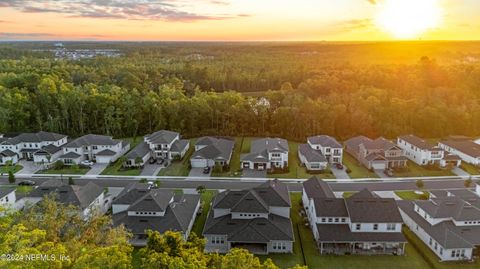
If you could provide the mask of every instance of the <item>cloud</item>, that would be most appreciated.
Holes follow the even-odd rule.
[[[27,33],[7,32],[0,32],[0,38],[5,39],[14,39],[19,38],[17,39],[33,38],[37,38],[52,37],[56,36],[56,35],[48,33]]]
[[[338,25],[342,30],[349,31],[353,30],[362,29],[368,28],[374,25],[372,19],[351,19],[353,20],[348,20],[340,22]]]
[[[71,0],[1,0],[0,7],[8,7],[16,9],[26,13],[56,13],[63,14],[69,17],[103,18],[118,19],[141,20],[158,20],[188,22],[202,20],[221,20],[242,17],[242,14],[210,14],[192,11],[193,7],[186,2],[179,0],[139,0],[135,1],[123,0],[79,0],[75,1]],[[201,0],[206,5],[229,5],[229,2],[225,0]]]

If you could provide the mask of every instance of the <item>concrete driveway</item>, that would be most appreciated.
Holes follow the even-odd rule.
[[[164,166],[157,163],[153,164],[146,163],[141,173],[140,172],[140,176],[156,176]]]
[[[459,176],[470,176],[470,174],[464,170],[458,167],[454,167],[452,170],[453,173]]]
[[[385,174],[384,170],[374,170],[375,174],[379,176],[381,178],[389,178],[389,176]]]
[[[337,179],[350,179],[350,177],[346,171],[347,167],[346,169],[345,165],[343,169],[337,169],[336,167],[332,166],[331,169],[332,172]]]
[[[267,171],[265,170],[259,170],[247,169],[243,169],[242,173],[242,177],[247,178],[266,178],[267,176]]]
[[[213,168],[211,168],[208,174],[204,174],[203,172],[204,168],[191,168],[190,172],[189,173],[189,177],[210,177],[212,172]]]
[[[101,173],[108,165],[109,164],[96,163],[90,167],[92,168],[84,175],[97,175],[101,174]]]
[[[398,196],[396,195],[394,191],[375,191],[375,195],[376,193],[379,197],[384,198],[392,198],[396,200],[403,200]]]
[[[43,168],[43,166],[42,165],[38,165],[31,161],[21,160],[20,160],[18,164],[22,166],[23,166],[22,170],[18,171],[17,174],[34,174]]]

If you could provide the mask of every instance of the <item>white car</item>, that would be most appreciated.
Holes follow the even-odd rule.
[[[85,160],[81,162],[81,165],[87,166],[91,166],[94,165],[94,162],[87,160]]]

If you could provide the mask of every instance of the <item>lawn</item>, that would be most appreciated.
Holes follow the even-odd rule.
[[[417,164],[411,161],[408,161],[407,166],[407,168],[406,168],[401,171],[394,171],[394,176],[397,177],[417,177],[442,176],[454,176],[455,174],[449,169],[442,169],[438,167],[424,167]]]
[[[91,168],[77,167],[76,168],[74,167],[66,166],[61,169],[56,169],[52,168],[38,171],[37,174],[64,174],[79,175],[83,175],[87,173],[90,169]]]
[[[464,170],[471,175],[476,175],[480,174],[480,168],[476,167],[473,165],[468,163],[462,162],[462,163],[460,168]]]
[[[161,169],[158,175],[159,176],[188,176],[190,171],[190,159],[195,149],[195,147],[196,139],[190,139],[190,145],[189,149],[184,156],[182,160],[176,160],[172,161],[170,165],[166,168]]]
[[[317,173],[313,174],[307,172],[306,168],[302,166],[300,161],[298,157],[298,147],[300,143],[291,141],[289,141],[289,173],[282,173],[268,174],[267,176],[270,178],[296,178],[307,179],[315,175],[319,176],[321,178],[335,178],[329,168],[321,173]]]
[[[16,189],[17,194],[25,194],[25,195],[29,193],[33,190],[33,186],[18,186]]]
[[[131,176],[137,176],[141,174],[142,169],[138,168],[133,168],[123,169],[121,159],[120,159],[115,162],[114,163],[109,165],[106,169],[102,171],[101,175],[112,175]],[[130,151],[134,149],[139,143],[143,141],[141,137],[137,137],[135,138],[124,138],[121,140],[125,140],[129,142],[130,142]]]
[[[414,192],[416,191],[396,191],[395,194],[404,200],[427,200],[429,195],[428,194],[427,192],[421,192],[424,194],[418,194]]]
[[[242,153],[241,150],[243,146],[244,140],[244,138],[240,137],[236,137],[235,140],[235,144],[230,162],[230,166],[228,171],[218,172],[220,171],[212,171],[212,176],[215,177],[236,177],[241,176],[240,167],[240,157]]]
[[[454,269],[458,268],[467,269],[476,269],[480,268],[480,260],[476,260],[475,262],[440,262],[438,258],[419,238],[411,231],[407,228],[404,228],[403,231],[411,246],[417,250],[417,252],[422,253],[423,259],[427,261],[431,266],[431,268],[438,269]]]
[[[16,166],[1,166],[0,169],[0,174],[8,174],[9,171],[13,171],[11,172],[15,173],[21,170],[22,168],[23,170],[23,166],[19,165],[14,165]]]
[[[207,190],[201,195],[201,199],[202,207],[203,207],[202,212],[196,219],[192,228],[192,232],[195,232],[198,236],[202,237],[202,233],[208,213],[210,209],[211,202],[213,198],[217,193],[217,191],[211,190]]]
[[[345,152],[343,156],[343,162],[346,167],[351,171],[348,175],[352,178],[378,178],[378,176],[373,172],[369,170],[364,166],[357,161],[354,157],[349,154]]]
[[[300,210],[301,193],[291,193],[292,207],[291,214],[295,235],[295,239],[294,254],[282,254],[270,255],[260,258],[264,259],[267,257],[271,258],[276,264],[282,268],[287,268],[296,264],[306,265],[310,268],[326,268],[345,269],[349,268],[356,269],[388,268],[393,269],[430,269],[428,264],[416,250],[414,247],[407,243],[405,256],[358,256],[354,255],[340,256],[326,255],[320,256],[311,232],[310,228],[304,225],[302,218],[299,214]],[[304,263],[304,256],[306,263]]]

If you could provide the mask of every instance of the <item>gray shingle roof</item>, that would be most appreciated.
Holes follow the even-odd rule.
[[[113,156],[117,153],[109,149],[105,149],[101,151],[96,154],[96,155],[103,156]]]
[[[165,211],[168,206],[174,195],[173,191],[168,190],[156,189],[150,189],[146,194],[138,199],[132,204],[129,206],[128,211]]]
[[[6,150],[5,150],[1,152],[0,153],[2,155],[6,157],[11,157],[15,155],[16,155],[16,153],[8,149]]]
[[[184,150],[189,144],[189,140],[181,139],[176,141],[172,144],[170,151],[171,150],[173,152],[180,152]]]
[[[71,152],[71,151],[67,153],[60,156],[60,158],[65,159],[76,159],[80,157],[81,157],[81,155],[74,152]]]
[[[306,161],[310,163],[317,162],[323,163],[327,162],[326,158],[324,156],[321,152],[322,151],[312,149],[308,144],[300,144],[298,147],[298,152],[305,157]]]
[[[111,136],[97,135],[93,134],[89,134],[84,136],[83,136],[76,139],[66,144],[65,147],[78,147],[96,145],[118,145],[116,144],[123,142],[119,140],[114,140]]]
[[[221,139],[213,137],[204,137],[200,138],[196,144],[196,146],[205,146],[197,151],[193,152],[192,158],[196,158],[211,159],[213,160],[218,159],[229,160],[232,154],[235,142],[233,140],[225,139]]]
[[[450,197],[434,198],[430,200],[420,201],[415,201],[415,204],[421,208],[426,212],[433,218],[452,218],[457,221],[465,221],[480,220],[480,208],[478,208],[474,205],[479,205],[480,198],[476,197],[468,198],[466,197],[462,199],[462,198],[455,196],[448,196]],[[466,202],[464,199],[469,199],[471,203]]]
[[[448,140],[439,142],[450,147],[456,149],[461,152],[472,157],[476,158],[480,157],[480,145],[473,142],[474,141],[466,140]]]
[[[63,204],[69,205],[71,204],[79,207],[83,209],[87,208],[91,203],[103,193],[103,188],[91,182],[90,182],[83,186],[73,185],[45,186],[41,186],[35,189],[29,193],[28,197],[42,197],[51,193],[55,193],[57,201]]]
[[[119,204],[128,205],[132,204],[139,199],[147,194],[149,190],[149,186],[148,185],[143,183],[136,182],[131,184],[130,184],[123,189],[113,201],[112,204]]]
[[[252,141],[251,148],[250,152],[261,152],[265,150],[270,151],[268,152],[275,151],[288,152],[289,148],[288,141],[284,139],[278,138],[260,138],[262,139],[257,139]]]
[[[35,152],[34,155],[43,155],[54,154],[61,150],[61,147],[58,147],[52,144],[50,144],[48,145],[43,147]]]
[[[171,131],[165,130],[161,130],[146,136],[146,138],[150,143],[157,144],[170,144],[178,135],[179,137],[179,133]]]
[[[342,148],[342,145],[334,138],[330,136],[326,135],[320,135],[316,136],[308,137],[307,140],[309,142],[312,144],[320,145],[324,147],[337,148]]]
[[[365,190],[345,199],[345,203],[352,223],[402,223],[402,218],[398,210],[395,200],[390,198],[379,198],[370,193],[370,195],[367,194],[368,190]]]
[[[12,192],[15,191],[15,188],[11,187],[1,187],[0,190],[0,198],[2,198],[6,196]]]
[[[306,193],[308,198],[335,198],[336,196],[328,185],[328,183],[322,180],[319,177],[315,176],[313,177],[312,177],[308,180],[303,182],[303,188]]]
[[[373,232],[352,232],[347,224],[317,224],[317,230],[319,234],[319,238],[318,241],[323,242],[338,242],[336,243],[345,242],[408,242],[404,236],[401,232]]]
[[[37,143],[47,141],[52,142],[60,140],[66,137],[66,135],[65,135],[49,132],[39,131],[41,132],[33,133],[25,133],[19,134],[19,135],[12,138],[6,139],[6,140],[1,143],[4,143],[14,145],[20,143]]]
[[[126,155],[126,158],[129,159],[143,158],[144,157],[150,152],[150,149],[147,143],[145,142],[143,142],[139,144]]]
[[[399,138],[405,141],[410,144],[415,146],[420,149],[425,150],[441,150],[435,146],[431,144],[425,140],[416,136],[412,134],[411,134],[409,135],[400,136]]]

